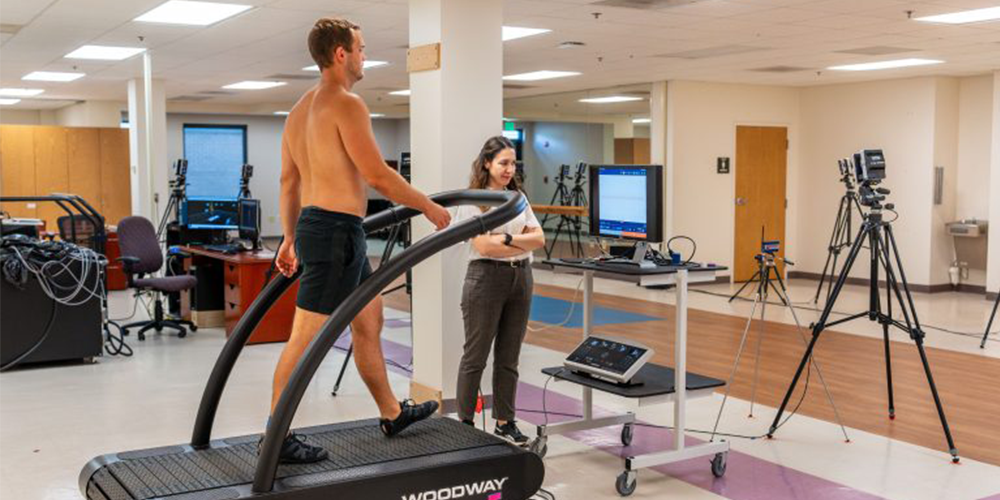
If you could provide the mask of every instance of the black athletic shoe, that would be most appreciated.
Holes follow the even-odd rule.
[[[295,434],[291,434],[284,439],[279,456],[279,463],[284,464],[303,464],[317,462],[328,459],[328,453],[323,447],[305,444],[306,436]],[[258,454],[263,441],[263,436],[258,443]]]
[[[517,445],[522,446],[526,445],[530,439],[522,433],[518,428],[515,421],[511,420],[505,424],[496,426],[494,433],[497,436],[505,439]]]
[[[407,400],[400,403],[401,412],[395,420],[382,419],[380,422],[380,427],[383,433],[388,437],[393,436],[401,432],[413,423],[426,419],[435,413],[438,409],[439,404],[435,401],[430,401],[417,405],[411,400]]]

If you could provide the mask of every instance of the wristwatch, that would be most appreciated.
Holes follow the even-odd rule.
[[[508,233],[504,233],[504,245],[507,246],[511,246],[512,240],[513,242],[513,237],[512,235]]]

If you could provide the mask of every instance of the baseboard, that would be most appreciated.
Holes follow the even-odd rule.
[[[985,287],[981,286],[962,284],[955,286],[948,284],[925,285],[912,283],[908,285],[912,292],[926,293],[930,294],[946,292],[957,292],[977,294],[983,294],[986,292]],[[787,274],[789,279],[806,279],[815,281],[819,281],[823,275],[817,273],[802,271],[791,271]],[[867,286],[870,284],[868,279],[853,277],[848,277],[846,283],[850,285]],[[886,282],[880,279],[879,286],[884,287]]]

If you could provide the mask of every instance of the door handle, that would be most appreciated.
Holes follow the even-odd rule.
[[[745,206],[747,203],[747,198],[737,197],[735,201],[736,206]]]

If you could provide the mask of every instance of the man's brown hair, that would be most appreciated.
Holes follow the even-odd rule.
[[[359,26],[345,19],[339,18],[320,18],[314,25],[308,37],[308,43],[310,54],[321,70],[330,66],[333,61],[333,55],[336,49],[341,47],[348,52],[352,52],[354,36],[353,31],[361,28]]]

